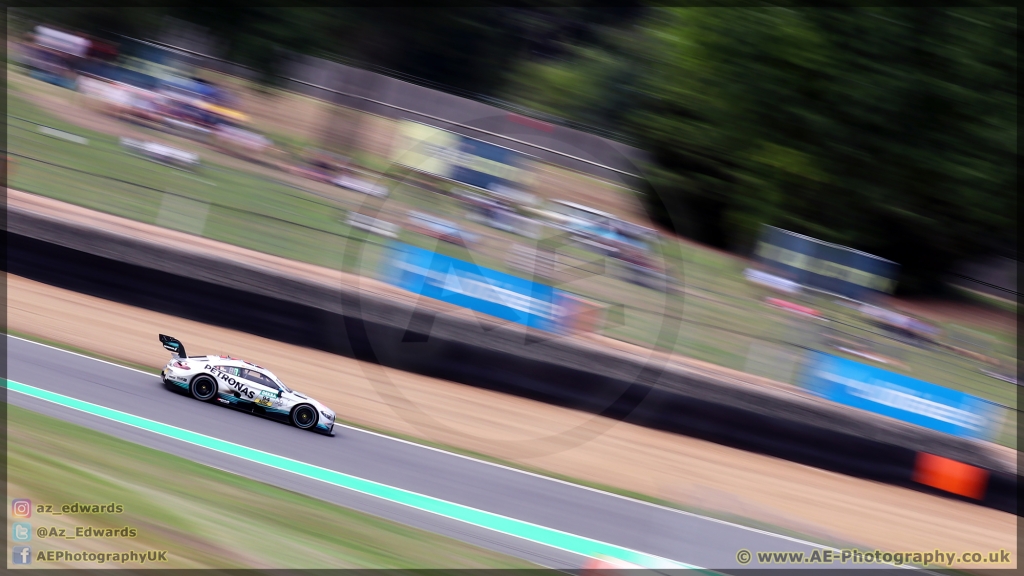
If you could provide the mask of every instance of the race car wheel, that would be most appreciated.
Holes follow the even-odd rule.
[[[317,415],[316,411],[312,406],[303,404],[297,407],[292,411],[292,420],[294,425],[299,428],[304,430],[309,429],[315,426],[317,422]]]
[[[190,394],[196,399],[202,401],[211,401],[216,397],[218,388],[216,383],[211,377],[204,375],[196,376],[191,382],[190,387]]]

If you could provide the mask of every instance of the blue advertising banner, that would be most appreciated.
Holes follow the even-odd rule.
[[[559,330],[560,306],[556,303],[561,297],[558,291],[551,287],[406,244],[393,243],[390,258],[386,260],[385,280],[389,283],[417,294],[443,301],[534,328],[554,332]]]
[[[865,364],[818,352],[812,352],[802,383],[809,391],[829,400],[956,436],[977,439],[992,439],[997,415],[993,405],[977,397]]]

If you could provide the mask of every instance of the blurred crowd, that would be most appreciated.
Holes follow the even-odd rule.
[[[512,267],[531,274],[543,271],[542,275],[554,280],[556,254],[567,245],[608,258],[618,264],[620,277],[626,281],[656,289],[673,290],[675,283],[657,255],[660,240],[658,232],[596,209],[576,203],[559,200],[540,201],[532,195],[512,190],[482,191],[456,190],[454,196],[462,202],[468,220],[534,240],[549,238],[534,250],[518,245],[511,251],[508,262]],[[552,242],[550,238],[558,236],[559,232],[563,234],[564,242]]]
[[[244,110],[242,99],[232,88],[201,76],[201,71],[163,50],[151,50],[141,58],[132,53],[139,47],[130,41],[123,45],[76,32],[72,33],[49,26],[36,26],[32,31],[11,42],[12,56],[34,78],[81,93],[100,111],[112,117],[144,127],[187,138],[228,154],[253,162],[270,166],[314,180],[358,188],[364,183],[352,180],[349,160],[314,148],[287,150],[261,132]],[[181,165],[180,159],[190,155],[160,142],[133,142],[132,150],[159,150],[158,159]],[[152,54],[160,55],[157,63],[146,59]]]
[[[191,138],[224,152],[255,162],[267,164],[294,175],[380,197],[388,195],[387,187],[348,157],[315,148],[286,150],[258,131],[243,110],[242,98],[226,86],[200,76],[200,71],[174,59],[150,70],[136,65],[131,49],[110,41],[49,26],[37,26],[14,44],[14,58],[38,79],[81,92],[92,99],[106,113],[121,120]],[[657,256],[659,240],[657,232],[587,206],[559,200],[540,202],[533,195],[514,189],[468,189],[416,172],[408,179],[429,191],[449,195],[460,203],[467,221],[534,240],[551,236],[551,229],[564,232],[573,246],[613,260],[623,280],[653,288],[672,289],[676,282]],[[934,342],[937,330],[920,320],[877,306],[867,306],[861,311],[865,318],[890,334],[920,343]],[[422,212],[409,212],[404,228],[464,247],[479,239],[464,224]],[[535,273],[540,269],[554,276],[557,247],[528,249],[517,245],[510,252],[508,263],[524,272]],[[198,156],[160,143],[121,139],[126,148],[180,166],[198,163]],[[748,280],[793,296],[800,287],[778,275],[748,269]],[[777,299],[778,305],[798,310],[800,305]]]
[[[39,25],[15,43],[15,58],[35,78],[82,93],[100,111],[117,119],[162,132],[185,137],[231,155],[270,166],[293,175],[379,197],[388,195],[387,187],[350,158],[318,148],[295,149],[276,144],[258,130],[243,109],[242,98],[226,86],[200,76],[202,72],[168,52],[145,46],[143,59],[131,42],[121,45],[98,38]],[[407,179],[422,189],[450,196],[459,202],[468,221],[535,240],[550,235],[551,229],[564,232],[572,245],[619,262],[620,277],[636,284],[665,289],[673,282],[666,269],[657,264],[658,235],[654,230],[633,224],[602,211],[569,202],[553,201],[541,205],[533,195],[506,187],[470,190],[416,171]],[[422,212],[409,213],[404,228],[465,247],[479,239],[462,224]],[[178,167],[198,167],[199,156],[163,142],[122,138],[122,143],[129,151]],[[555,258],[552,250],[538,249],[528,272],[539,260]],[[157,62],[141,62],[154,55]]]
[[[176,133],[257,159],[271,146],[271,141],[250,127],[248,117],[240,111],[239,98],[226,88],[204,79],[183,67],[169,67],[158,74],[130,65],[132,59],[121,52],[121,47],[105,40],[39,25],[15,45],[15,58],[35,78],[79,92],[95,101],[103,111],[117,118]]]

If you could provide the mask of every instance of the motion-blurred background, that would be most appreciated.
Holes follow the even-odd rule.
[[[435,10],[221,7],[149,9],[93,8],[11,9],[8,24],[8,184],[9,188],[299,261],[386,280],[413,291],[426,289],[403,275],[418,249],[485,268],[488,281],[552,306],[549,316],[533,301],[494,309],[448,301],[552,332],[596,335],[613,347],[621,343],[667,352],[705,370],[728,369],[941,431],[1016,450],[1017,395],[1016,180],[1016,10],[1003,8],[669,9],[638,3],[613,9],[509,7]],[[838,392],[821,370],[878,389],[869,393]],[[962,411],[945,418],[914,399]],[[679,327],[666,339],[665,321]]]

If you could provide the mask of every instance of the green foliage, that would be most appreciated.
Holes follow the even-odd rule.
[[[1015,9],[660,9],[627,41],[618,41],[614,51],[578,50],[570,60],[526,65],[512,95],[529,104],[579,120],[615,122],[642,142],[658,164],[649,171],[659,201],[679,230],[700,240],[741,249],[749,247],[763,222],[887,257],[903,264],[903,290],[934,290],[943,271],[959,260],[1011,245],[1015,238],[1016,102]],[[615,106],[630,108],[627,118],[607,114],[605,107],[622,89],[612,80],[620,69],[640,68],[638,91]]]

